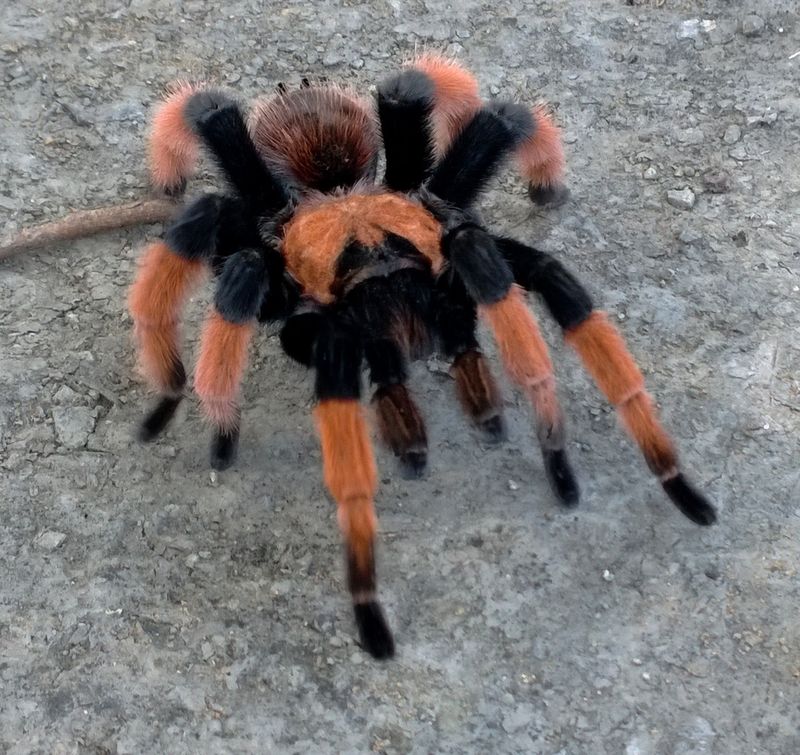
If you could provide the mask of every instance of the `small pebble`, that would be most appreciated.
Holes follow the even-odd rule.
[[[676,35],[678,39],[697,39],[701,32],[708,34],[716,28],[717,24],[713,19],[704,19],[692,18],[682,22],[681,26]]]
[[[682,143],[696,145],[703,144],[705,141],[705,135],[701,128],[688,128],[680,130],[676,133],[676,138]]]
[[[87,407],[72,407],[64,408],[56,407],[52,411],[55,433],[59,442],[66,447],[75,449],[85,447],[90,434],[94,431],[96,419]]]
[[[683,21],[676,35],[678,39],[690,39],[698,37],[700,30],[700,19],[696,18]]]
[[[727,127],[724,133],[723,138],[724,143],[729,144],[729,145],[738,142],[741,137],[741,131],[740,127],[734,124]]]
[[[450,375],[450,364],[432,355],[426,362],[427,370],[435,374]]]
[[[689,228],[684,228],[681,232],[678,237],[683,244],[690,245],[695,244],[702,240],[702,235],[693,229]]]
[[[667,192],[667,202],[672,206],[684,210],[691,210],[694,206],[696,201],[696,197],[693,191],[686,186],[683,190],[672,190]]]
[[[34,541],[36,546],[44,550],[49,550],[51,551],[56,549],[66,540],[66,534],[55,531],[45,531],[38,535]]]
[[[760,16],[753,14],[744,17],[742,21],[742,32],[745,37],[754,37],[760,35],[765,26],[765,22]]]
[[[747,125],[750,126],[756,125],[763,126],[768,126],[773,124],[777,121],[778,115],[774,110],[757,115],[747,117]]]
[[[73,404],[78,397],[78,394],[67,385],[61,385],[54,395],[53,397],[53,401],[58,404]]]

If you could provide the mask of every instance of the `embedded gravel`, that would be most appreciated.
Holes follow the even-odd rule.
[[[492,185],[483,205],[492,224],[555,254],[577,272],[625,333],[682,451],[685,466],[720,508],[720,524],[704,530],[683,519],[666,498],[553,327],[547,324],[583,492],[580,508],[561,510],[547,489],[528,410],[518,395],[506,388],[510,437],[502,447],[484,447],[460,414],[448,373],[437,360],[416,365],[412,385],[428,418],[432,460],[425,480],[404,481],[387,451],[379,450],[380,588],[399,643],[396,661],[376,664],[355,645],[334,511],[324,492],[311,415],[311,378],[282,355],[274,329],[259,334],[247,379],[241,455],[233,470],[209,473],[206,431],[192,402],[162,440],[144,448],[131,439],[149,397],[136,375],[125,296],[140,248],[160,229],[140,227],[0,262],[0,753],[624,753],[628,754],[800,753],[800,469],[800,213],[800,17],[795,0],[563,0],[316,2],[15,0],[0,5],[0,225],[6,231],[79,209],[145,196],[144,136],[149,111],[168,82],[180,77],[215,81],[247,98],[319,74],[367,89],[420,46],[448,51],[477,71],[486,96],[551,101],[565,130],[572,198],[561,210],[534,211],[511,172]],[[208,291],[190,305],[186,344],[194,344]]]

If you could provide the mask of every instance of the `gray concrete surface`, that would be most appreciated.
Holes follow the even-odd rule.
[[[376,665],[357,648],[343,580],[334,511],[324,494],[310,413],[311,381],[281,355],[274,331],[260,334],[247,380],[242,452],[236,467],[214,479],[206,463],[207,439],[195,405],[189,405],[162,442],[143,448],[130,439],[148,395],[135,375],[125,297],[139,248],[159,229],[136,229],[19,257],[0,265],[0,749],[10,753],[429,753],[795,753],[800,751],[799,541],[800,301],[800,125],[800,19],[796,2],[654,0],[295,2],[11,0],[0,7],[0,221],[6,229],[146,193],[143,142],[147,113],[165,84],[178,76],[211,79],[248,96],[321,73],[366,89],[419,45],[452,51],[477,71],[486,94],[552,101],[565,128],[573,201],[558,212],[534,212],[511,174],[494,184],[483,205],[494,224],[557,254],[577,271],[623,328],[693,475],[718,505],[722,521],[710,531],[694,527],[668,503],[600,398],[548,324],[584,497],[577,511],[560,511],[547,490],[525,404],[508,389],[509,442],[484,449],[457,410],[450,379],[434,363],[417,365],[412,382],[430,421],[431,469],[424,481],[404,482],[387,452],[380,451],[381,585],[400,651],[394,663]],[[186,342],[194,343],[207,292],[191,305]]]

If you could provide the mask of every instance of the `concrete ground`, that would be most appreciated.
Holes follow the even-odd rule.
[[[485,448],[458,411],[451,380],[436,360],[416,366],[413,385],[429,421],[432,465],[424,481],[403,481],[390,455],[380,450],[380,587],[399,644],[397,660],[379,665],[356,647],[333,508],[324,493],[311,417],[311,378],[282,355],[274,330],[260,333],[247,379],[241,456],[234,469],[214,476],[207,464],[207,434],[191,401],[160,443],[142,448],[131,436],[149,398],[136,374],[125,297],[139,250],[159,229],[135,229],[15,257],[0,266],[0,751],[12,753],[627,753],[800,753],[800,630],[798,624],[800,365],[800,158],[800,18],[795,0],[563,0],[317,2],[16,0],[0,6],[0,220],[5,230],[147,193],[143,140],[149,111],[167,82],[179,77],[212,79],[247,97],[315,74],[352,83],[364,91],[422,45],[455,53],[478,73],[485,95],[552,102],[565,129],[573,200],[559,211],[534,211],[510,171],[485,196],[486,215],[496,227],[552,251],[578,273],[623,330],[682,450],[686,468],[719,507],[719,525],[696,528],[671,505],[552,326],[546,326],[570,423],[570,448],[585,494],[578,510],[560,510],[547,488],[526,404],[507,388],[508,443]],[[191,307],[186,342],[194,345],[207,291]]]

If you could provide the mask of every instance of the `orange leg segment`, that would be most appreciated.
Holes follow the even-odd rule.
[[[431,118],[434,146],[437,158],[441,158],[454,138],[481,107],[481,100],[478,83],[473,74],[454,59],[431,53],[425,53],[412,61],[409,66],[422,72],[434,83],[434,108]]]
[[[201,336],[200,354],[196,368],[194,386],[200,398],[202,409],[206,417],[214,426],[215,434],[211,450],[211,465],[217,469],[225,469],[233,462],[238,444],[240,411],[239,406],[240,385],[247,363],[248,349],[255,327],[255,320],[238,323],[229,322],[213,308],[206,319]]]
[[[170,194],[181,193],[187,180],[193,173],[199,154],[199,141],[184,117],[184,109],[190,97],[198,91],[199,87],[186,83],[178,83],[172,87],[164,101],[159,105],[154,114],[149,137],[149,162],[151,179],[155,187]]]
[[[201,337],[200,355],[195,372],[195,389],[200,398],[205,415],[219,430],[232,431],[237,427],[239,419],[238,402],[241,380],[247,363],[248,347],[255,329],[255,322],[234,323],[224,319],[217,311],[212,309],[205,322]]]
[[[650,396],[646,393],[643,377],[619,333],[603,312],[593,311],[586,320],[565,332],[565,339],[575,350],[601,390],[616,409],[623,425],[640,448],[652,472],[659,477],[666,492],[683,513],[698,524],[709,525],[716,521],[716,513],[710,503],[686,481],[679,469],[677,454],[671,439],[659,422]]]
[[[205,265],[201,262],[186,259],[172,252],[166,244],[159,241],[151,244],[145,251],[140,260],[138,273],[129,293],[129,309],[133,317],[141,367],[149,383],[163,394],[173,394],[181,390],[185,382],[185,374],[178,346],[180,313],[185,301],[202,279],[205,271]]]
[[[374,657],[385,658],[394,653],[393,640],[376,597],[374,544],[377,524],[373,503],[377,485],[377,471],[363,410],[357,399],[330,398],[321,400],[314,411],[321,443],[325,484],[337,503],[339,524],[345,540],[347,554],[349,585],[362,644]]]
[[[537,432],[542,449],[547,474],[554,491],[563,502],[571,506],[578,502],[579,490],[564,450],[565,434],[563,415],[557,398],[552,365],[547,347],[532,312],[526,305],[522,291],[517,285],[512,285],[505,297],[494,303],[480,305],[480,312],[487,320],[494,334],[505,367],[509,375],[525,392],[534,409],[537,420]]]
[[[565,339],[577,352],[598,386],[618,412],[625,428],[641,449],[652,472],[664,480],[677,474],[677,456],[671,440],[658,421],[650,398],[645,390],[644,379],[618,331],[609,321],[604,312],[595,311],[579,325],[565,333]]]
[[[496,303],[480,305],[480,312],[487,320],[494,334],[505,367],[512,380],[523,389],[534,407],[538,421],[539,438],[545,448],[562,448],[564,443],[563,418],[556,394],[552,365],[547,347],[532,313],[525,303],[521,289],[514,284],[505,297]]]
[[[182,390],[186,381],[186,375],[179,348],[179,327],[181,310],[187,298],[203,277],[205,267],[202,262],[189,260],[176,254],[164,243],[159,241],[152,244],[146,249],[140,261],[138,273],[129,293],[129,309],[134,320],[134,331],[138,346],[139,363],[147,381],[161,393],[159,401],[142,422],[139,432],[140,440],[151,441],[164,429],[174,414],[182,398]]]
[[[529,193],[532,199],[539,204],[558,203],[563,202],[567,196],[567,191],[564,185],[565,179],[565,160],[561,132],[545,105],[539,104],[533,108],[533,116],[536,127],[531,137],[520,145],[516,152],[521,174],[529,183]]]

